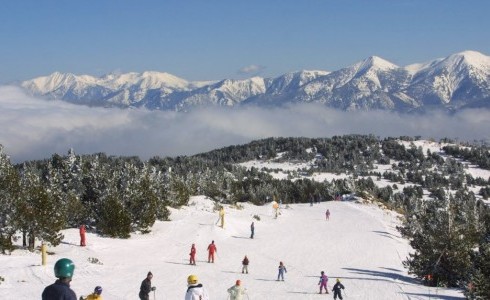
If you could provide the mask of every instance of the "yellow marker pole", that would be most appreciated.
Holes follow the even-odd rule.
[[[223,207],[220,212],[221,223],[221,227],[224,228],[224,217],[225,213]]]
[[[42,242],[41,249],[42,260],[42,264],[44,267],[47,263],[47,248],[45,244],[43,243]]]

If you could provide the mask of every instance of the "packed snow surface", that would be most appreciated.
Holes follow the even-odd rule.
[[[406,272],[402,264],[410,249],[406,240],[402,239],[395,228],[399,221],[396,215],[371,204],[337,201],[307,204],[282,205],[277,220],[270,203],[260,206],[245,203],[241,209],[225,206],[225,228],[217,226],[218,213],[213,210],[214,203],[204,197],[191,197],[190,206],[172,210],[172,222],[156,222],[150,235],[133,234],[130,239],[112,239],[88,232],[86,247],[79,247],[79,234],[77,229],[64,230],[64,241],[58,246],[49,248],[48,264],[42,267],[40,251],[15,250],[11,255],[0,255],[0,276],[5,279],[0,284],[0,299],[40,299],[44,287],[54,282],[53,266],[56,260],[65,257],[72,259],[77,266],[71,286],[78,296],[89,294],[97,284],[102,286],[104,299],[137,299],[140,285],[149,270],[154,274],[152,284],[157,287],[155,294],[150,294],[150,299],[172,300],[184,299],[187,275],[196,274],[209,293],[211,299],[227,299],[227,290],[239,278],[247,291],[246,299],[332,299],[332,292],[328,295],[318,295],[320,270],[329,276],[328,286],[330,290],[338,277],[345,286],[345,299],[463,299],[461,291],[423,286]],[[213,239],[218,251],[215,263],[208,263],[206,248]],[[189,265],[189,252],[192,242],[197,246],[197,266]],[[284,282],[276,281],[278,264],[283,261],[287,269]],[[249,274],[241,274],[241,261],[246,254],[250,258]],[[250,223],[255,220],[255,239],[250,239]],[[327,208],[331,213],[329,222],[324,216]],[[259,216],[260,222],[252,217]]]

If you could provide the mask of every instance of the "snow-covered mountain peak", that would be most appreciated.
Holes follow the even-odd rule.
[[[157,89],[165,87],[176,89],[186,89],[189,84],[186,80],[165,72],[147,71],[141,73],[133,72],[118,74],[112,73],[106,75],[99,79],[107,85],[113,86],[114,88],[137,85],[145,89]]]
[[[468,50],[469,51],[465,51],[451,55],[442,61],[447,65],[461,65],[463,64],[467,66],[472,66],[472,67],[483,71],[490,72],[490,57],[482,54],[482,53],[476,51],[472,51]]]
[[[21,84],[22,87],[30,89],[36,92],[44,93],[44,91],[49,91],[54,90],[62,86],[71,86],[76,83],[77,80],[75,74],[67,73],[55,72],[50,75],[36,78],[29,81],[26,81]]]
[[[217,84],[217,88],[220,90],[226,90],[230,92],[232,91],[235,93],[241,93],[246,90],[249,91],[253,91],[253,93],[257,93],[265,91],[265,83],[264,78],[256,76],[251,78],[241,80],[235,79],[226,79]]]
[[[377,56],[371,56],[369,57],[358,64],[359,71],[357,72],[361,72],[366,70],[371,69],[378,71],[387,71],[399,68],[398,66],[384,59]]]
[[[302,70],[304,71],[295,72],[295,73],[298,78],[298,83],[300,86],[313,80],[319,77],[324,76],[329,74],[331,72],[326,71],[316,70]]]
[[[122,73],[113,73],[100,77],[56,72],[48,76],[36,78],[19,84],[31,94],[91,106],[140,107],[165,110],[186,110],[194,107],[208,105],[229,106],[254,104],[272,106],[287,103],[321,103],[330,107],[342,109],[385,109],[401,111],[409,111],[427,106],[453,109],[473,106],[490,107],[490,57],[475,51],[464,51],[444,58],[437,59],[424,63],[400,67],[378,56],[372,56],[355,64],[333,72],[310,70],[292,72],[273,78],[254,77],[243,79],[225,79],[218,81],[191,82],[168,73],[154,71]]]

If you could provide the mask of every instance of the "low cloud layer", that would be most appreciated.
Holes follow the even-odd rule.
[[[453,115],[448,115],[440,112],[423,115],[402,115],[385,111],[363,112],[341,112],[317,105],[297,105],[284,108],[267,109],[254,107],[235,109],[211,108],[185,113],[158,111],[108,109],[104,108],[92,108],[70,104],[60,101],[46,101],[28,96],[16,87],[0,87],[0,143],[13,162],[18,163],[26,160],[48,158],[54,153],[65,154],[72,147],[77,154],[89,154],[103,152],[109,155],[139,156],[143,159],[158,156],[190,155],[211,150],[225,146],[246,143],[256,139],[271,137],[327,137],[346,134],[373,134],[380,137],[405,135],[439,139],[443,137],[455,138],[468,141],[479,140],[490,140],[490,110],[466,110]]]

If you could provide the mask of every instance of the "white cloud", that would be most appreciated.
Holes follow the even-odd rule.
[[[246,66],[241,68],[238,72],[239,74],[243,75],[254,74],[258,74],[264,70],[266,68],[263,66],[252,64],[253,65]]]
[[[5,148],[5,152],[11,156],[13,162],[50,157],[53,153],[64,154],[72,147],[77,154],[88,154],[102,152],[112,155],[136,155],[145,160],[153,156],[165,156],[188,155],[211,150],[225,146],[246,143],[256,139],[271,137],[327,137],[352,133],[365,134],[373,134],[380,137],[405,135],[438,138],[446,137],[457,138],[461,140],[490,140],[490,110],[466,110],[453,115],[436,112],[429,115],[402,115],[385,111],[363,112],[343,112],[329,109],[320,105],[298,105],[280,108],[267,108],[247,107],[238,109],[210,108],[184,113],[161,111],[129,110],[98,108],[92,108],[70,104],[59,101],[47,101],[27,96],[19,89],[12,87],[0,87],[0,142]]]

